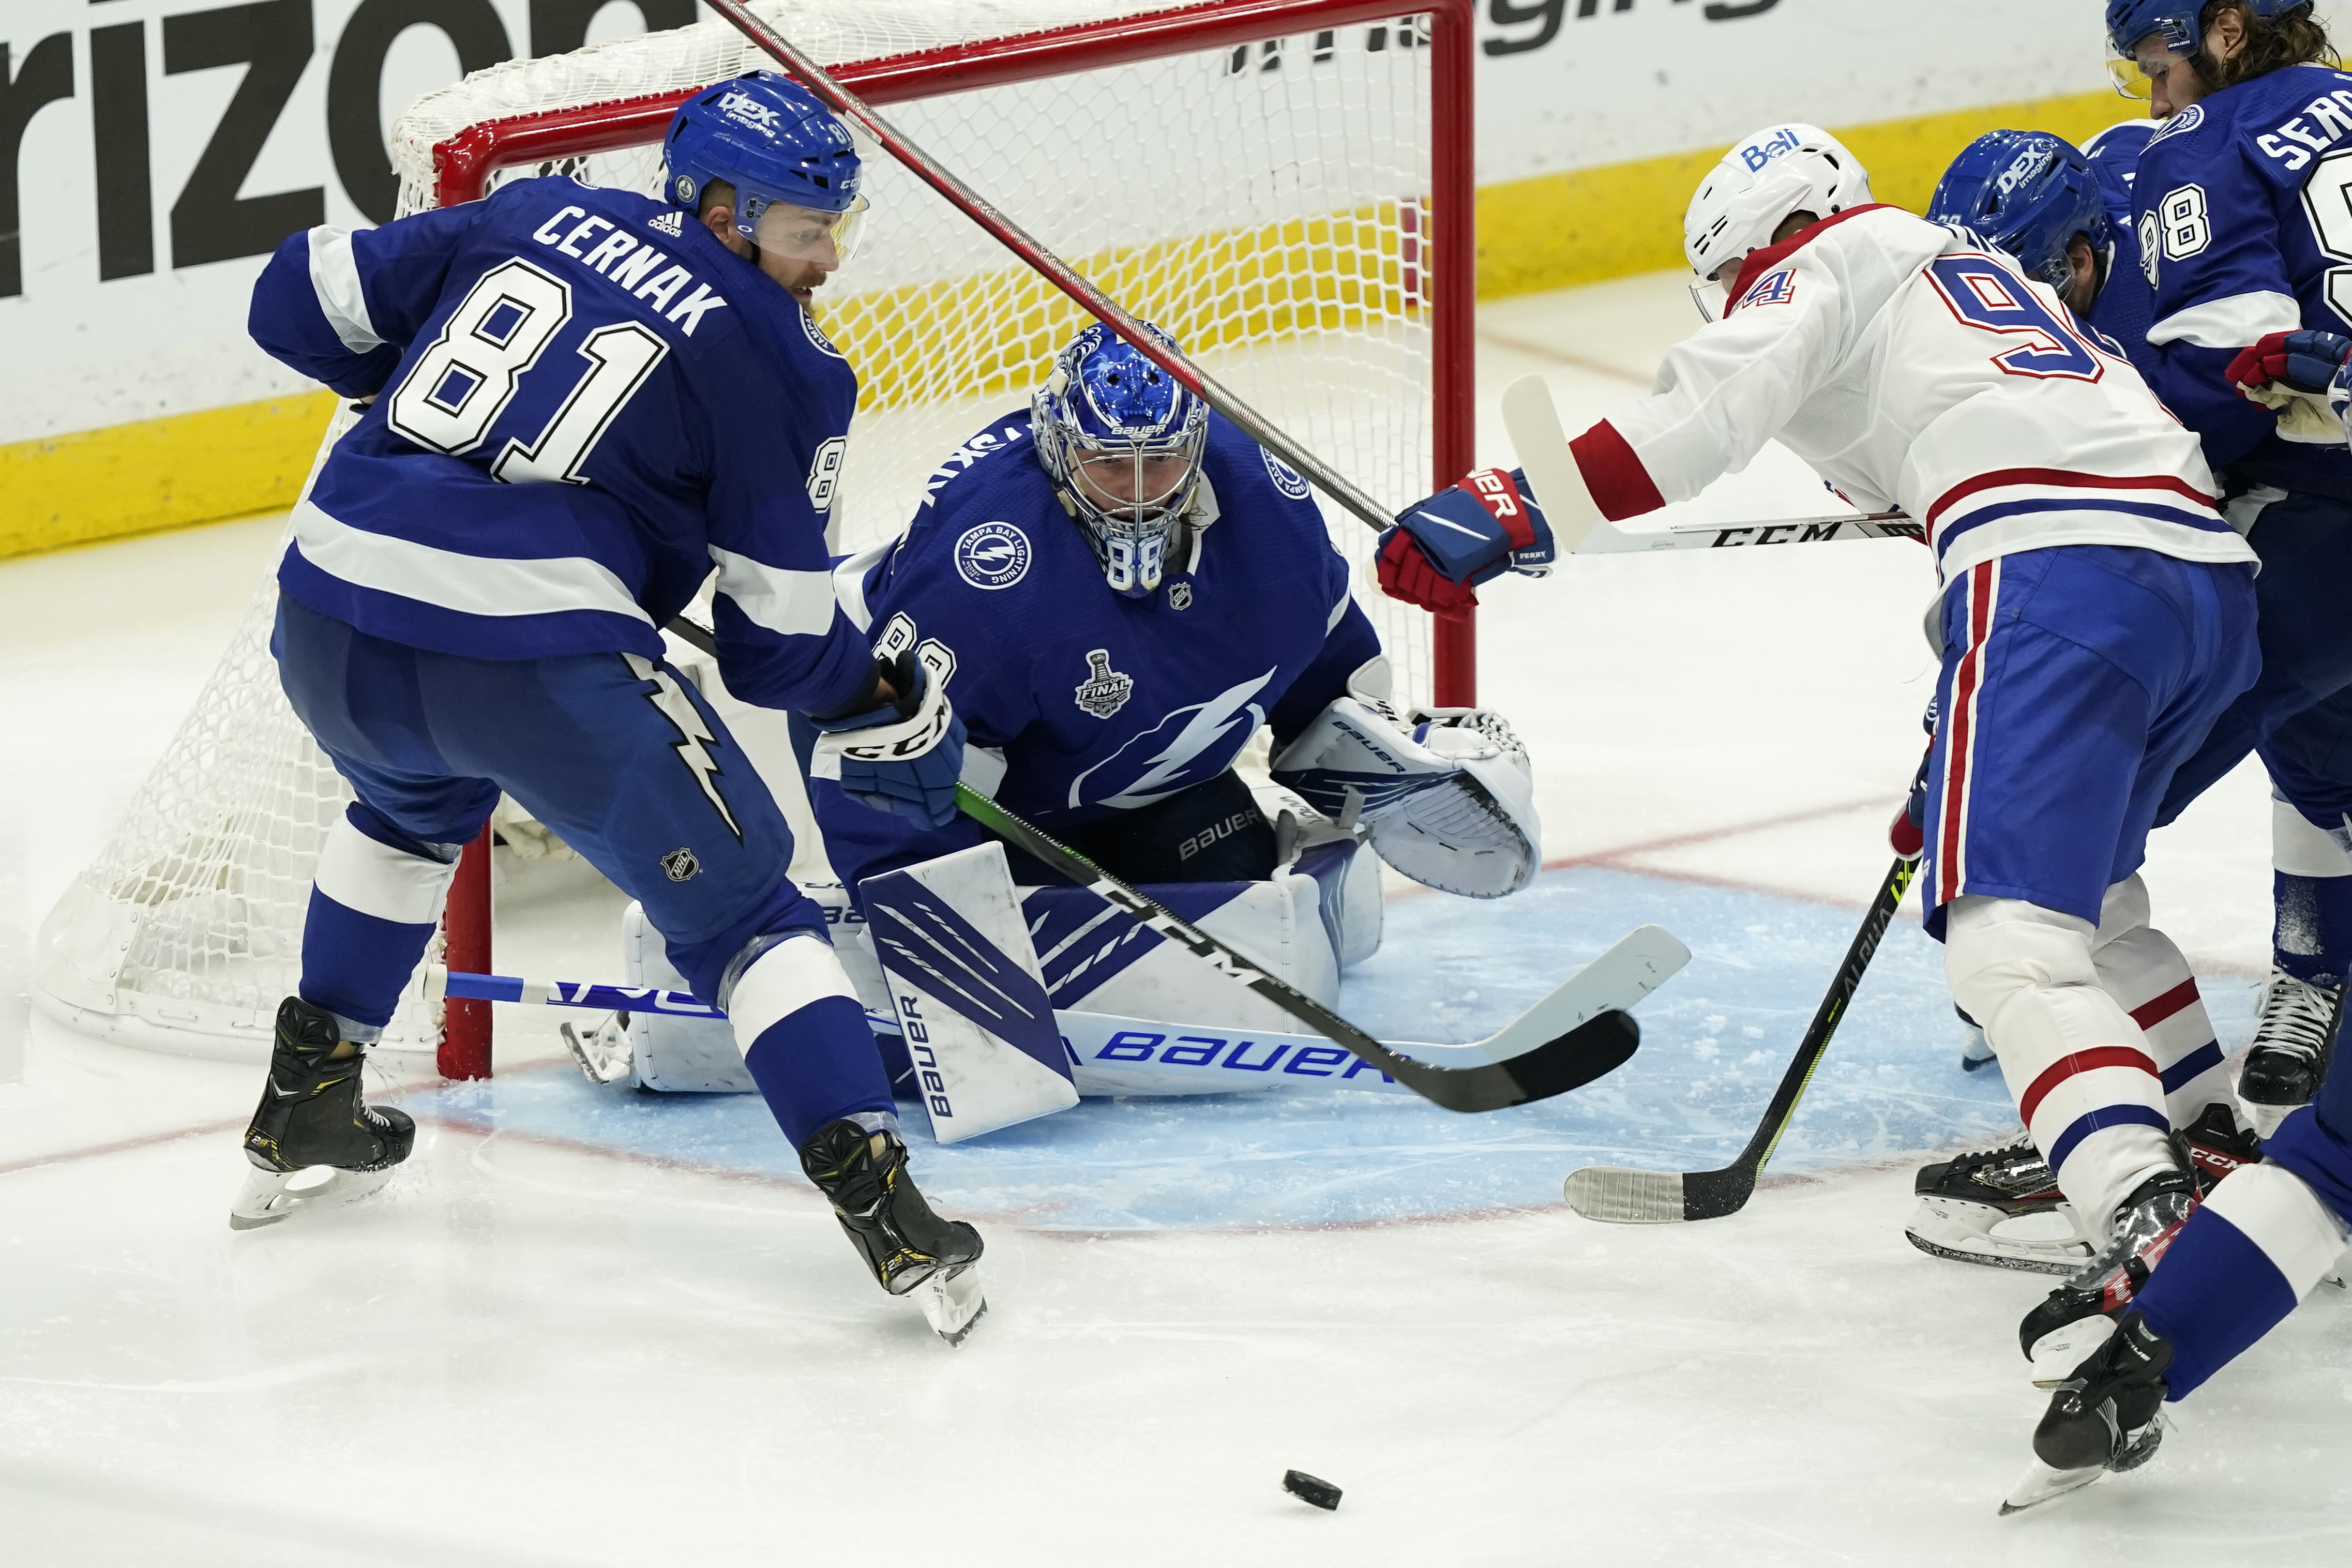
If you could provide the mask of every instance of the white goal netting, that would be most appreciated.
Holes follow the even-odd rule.
[[[971,91],[938,90],[883,107],[883,115],[1123,304],[1170,331],[1225,384],[1386,504],[1399,507],[1431,489],[1433,368],[1430,316],[1431,49],[1416,18],[1323,28],[1302,5],[1292,35],[1207,52],[1195,49]],[[307,889],[320,840],[348,796],[285,704],[267,647],[275,587],[266,582],[223,662],[106,852],[76,882],[42,928],[37,982],[48,1011],[122,1040],[198,1051],[264,1041],[276,1002],[294,988]],[[819,294],[818,321],[859,374],[861,395],[835,513],[835,548],[847,552],[890,536],[910,517],[927,476],[971,433],[1025,401],[1082,314],[886,153],[865,146],[871,211],[858,256]],[[472,126],[682,90],[767,63],[737,31],[715,22],[492,68],[418,100],[394,128],[404,215],[436,203],[436,148]],[[757,8],[825,65],[908,58],[959,46],[967,61],[994,40],[1169,10],[1166,0],[774,0]],[[1359,568],[1359,595],[1398,668],[1401,695],[1428,700],[1433,680],[1428,618],[1380,595],[1365,575],[1370,531],[1329,508],[1334,542]],[[657,142],[504,168],[490,182],[555,173],[653,193],[659,180]],[[438,1019],[420,999],[404,1007],[386,1044],[429,1048]]]

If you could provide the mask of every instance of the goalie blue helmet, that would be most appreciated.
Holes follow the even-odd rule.
[[[2085,236],[2095,253],[2105,255],[2111,242],[2110,224],[2096,176],[2084,154],[2064,140],[2049,133],[1999,130],[1980,137],[1962,151],[1941,178],[1926,212],[1929,221],[1969,230],[2020,260],[2029,274],[2063,291],[2073,277],[2067,248],[2077,233]]]
[[[1168,545],[1197,489],[1207,438],[1208,406],[1161,368],[1101,324],[1085,328],[1059,352],[1047,382],[1033,397],[1032,427],[1039,460],[1055,480],[1063,504],[1087,536],[1111,589],[1139,599],[1158,591],[1164,573]],[[1173,338],[1146,324],[1159,341],[1175,346]]]
[[[2108,67],[2118,91],[2125,96],[2145,100],[2150,96],[2148,80],[2140,60],[2159,49],[2184,59],[2200,52],[2202,47],[2202,15],[2213,0],[2109,0],[2106,11],[2107,36],[2112,58]],[[2240,0],[2256,18],[2267,21],[2310,4],[2312,0]]]
[[[866,205],[860,191],[863,166],[849,132],[803,85],[779,74],[755,71],[715,84],[681,104],[664,138],[664,195],[675,205],[693,212],[710,181],[722,179],[734,186],[735,227],[744,237],[763,247],[803,255],[829,241],[840,261],[847,261]]]

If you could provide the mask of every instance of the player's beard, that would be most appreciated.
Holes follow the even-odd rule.
[[[823,285],[829,275],[827,269],[803,262],[771,257],[770,261],[774,269],[772,274],[804,308],[812,303],[814,290]]]

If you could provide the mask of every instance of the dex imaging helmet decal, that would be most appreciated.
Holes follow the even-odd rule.
[[[958,540],[952,553],[960,575],[973,587],[991,591],[1011,587],[1024,579],[1032,560],[1032,548],[1024,533],[1011,523],[992,521],[970,529]]]

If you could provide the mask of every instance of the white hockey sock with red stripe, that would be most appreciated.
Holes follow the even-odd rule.
[[[2149,1175],[2174,1166],[2163,1086],[2137,1025],[2102,986],[2093,955],[2094,927],[2086,921],[2019,900],[1970,895],[1952,901],[1947,915],[1947,972],[1954,999],[1982,1026],[2035,1143],[2048,1159],[2061,1189],[2095,1232],[2102,1232],[2121,1200]]]
[[[2107,889],[2092,954],[2100,984],[2135,1021],[2162,1084],[2169,1121],[2176,1128],[2189,1126],[2214,1102],[2234,1105],[2233,1093],[2215,1031],[2204,1007],[2189,963],[2170,939],[2148,924],[2149,900],[2141,878],[2136,875]]]

